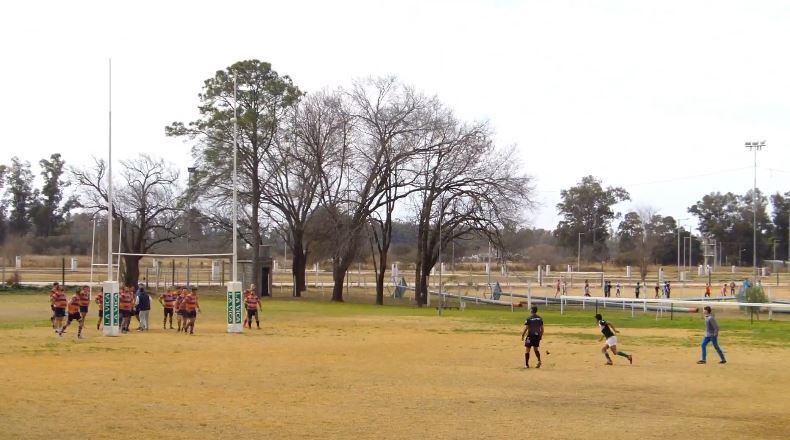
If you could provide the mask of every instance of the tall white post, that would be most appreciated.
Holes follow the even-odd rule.
[[[237,191],[238,186],[237,167],[237,159],[238,141],[237,137],[238,129],[238,115],[237,82],[234,74],[233,90],[234,104],[233,147],[233,183],[232,201],[233,205],[232,210],[233,223],[232,228],[233,237],[232,242],[233,251],[232,260],[232,281],[227,283],[226,307],[227,317],[227,333],[242,333],[243,329],[242,320],[242,283],[238,281],[237,224],[238,220]],[[265,280],[262,282],[269,282]]]
[[[233,138],[233,193],[232,197],[233,209],[232,208],[233,224],[232,230],[233,236],[232,244],[233,248],[232,269],[232,281],[234,282],[238,281],[238,267],[237,244],[237,224],[238,218],[237,195],[237,188],[238,184],[237,175],[237,151],[238,147],[237,132],[238,109],[237,92],[237,82],[234,74],[234,115]]]
[[[113,260],[112,256],[113,242],[113,207],[112,174],[112,105],[111,92],[112,88],[111,75],[111,60],[109,60],[109,113],[108,166],[107,184],[108,188],[108,207],[107,232],[108,236],[107,245],[107,280],[104,284],[103,289],[102,317],[103,323],[102,335],[107,336],[118,336],[120,332],[119,303],[119,286],[117,281],[113,281]]]
[[[95,248],[95,241],[96,223],[96,219],[94,215],[92,226],[92,239],[91,250],[90,267],[89,290],[89,296],[90,300],[93,300],[92,292],[93,282],[93,275]]]
[[[116,271],[117,275],[116,280],[119,284],[120,280],[120,264],[121,254],[120,256],[121,250],[122,237],[123,225],[123,219],[119,219],[119,235],[118,250],[117,267]]]
[[[107,251],[107,281],[113,281],[112,270],[112,255],[113,231],[112,227],[113,219],[113,201],[112,168],[112,95],[111,58],[109,61],[109,130],[108,153],[108,173],[107,177],[108,197],[108,217],[107,226],[108,242]]]

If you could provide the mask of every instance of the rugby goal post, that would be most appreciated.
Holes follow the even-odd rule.
[[[226,282],[226,307],[227,329],[227,333],[242,333],[243,329],[242,320],[243,307],[242,294],[242,283],[237,281]],[[133,256],[157,258],[200,258],[223,257],[231,257],[235,254],[229,253],[212,253],[190,254],[160,254],[128,253],[119,252],[113,254],[119,257],[126,256]],[[117,302],[118,290],[118,282],[112,282],[114,286],[108,286],[109,283],[105,282],[105,289],[109,288],[114,289],[115,295],[111,298],[116,298],[114,307],[114,311],[118,310]]]

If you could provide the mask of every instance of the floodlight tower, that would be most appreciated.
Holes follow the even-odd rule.
[[[753,201],[753,274],[756,282],[757,272],[757,252],[756,248],[757,238],[757,225],[756,221],[757,205],[756,183],[757,179],[756,169],[757,165],[757,152],[761,150],[765,146],[766,142],[764,141],[757,141],[753,142],[745,142],[745,147],[754,153],[754,168]]]

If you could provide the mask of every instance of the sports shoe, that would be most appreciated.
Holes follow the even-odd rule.
[[[530,367],[528,363],[527,365],[526,363],[525,368],[529,369]]]
[[[633,357],[632,355],[628,355],[627,359],[629,360],[629,364],[630,364],[634,363],[631,361],[633,361]]]
[[[697,364],[706,364],[706,361],[704,360],[701,360],[697,361]]]
[[[726,360],[722,360],[718,363],[721,364],[726,364],[727,362]]]
[[[613,362],[612,361],[608,361],[604,364],[609,366],[613,365]]]
[[[542,363],[540,362],[542,361],[538,361],[538,362],[535,368],[540,368]]]

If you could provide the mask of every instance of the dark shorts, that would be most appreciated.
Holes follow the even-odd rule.
[[[258,310],[256,309],[247,309],[247,316],[251,318],[252,316],[258,317]]]
[[[55,307],[53,310],[55,318],[56,317],[65,317],[66,315],[66,310],[65,308],[61,308]]]
[[[120,316],[123,318],[127,318],[132,316],[132,311],[130,310],[120,310]]]
[[[184,313],[184,317],[189,318],[196,318],[197,314],[197,312],[195,311],[185,311]]]
[[[186,311],[184,310],[180,310],[180,308],[177,312],[177,315],[182,316],[186,316]]]
[[[541,337],[533,335],[528,335],[525,341],[525,347],[533,347],[538,348],[540,345]]]
[[[81,315],[78,311],[78,313],[72,313],[68,314],[68,323],[69,323],[74,320],[79,320],[81,319]]]
[[[164,315],[165,317],[169,316],[172,317],[173,315],[173,308],[164,308]]]
[[[79,311],[80,309],[80,313],[85,314],[87,314],[89,310],[89,306],[80,306]]]

